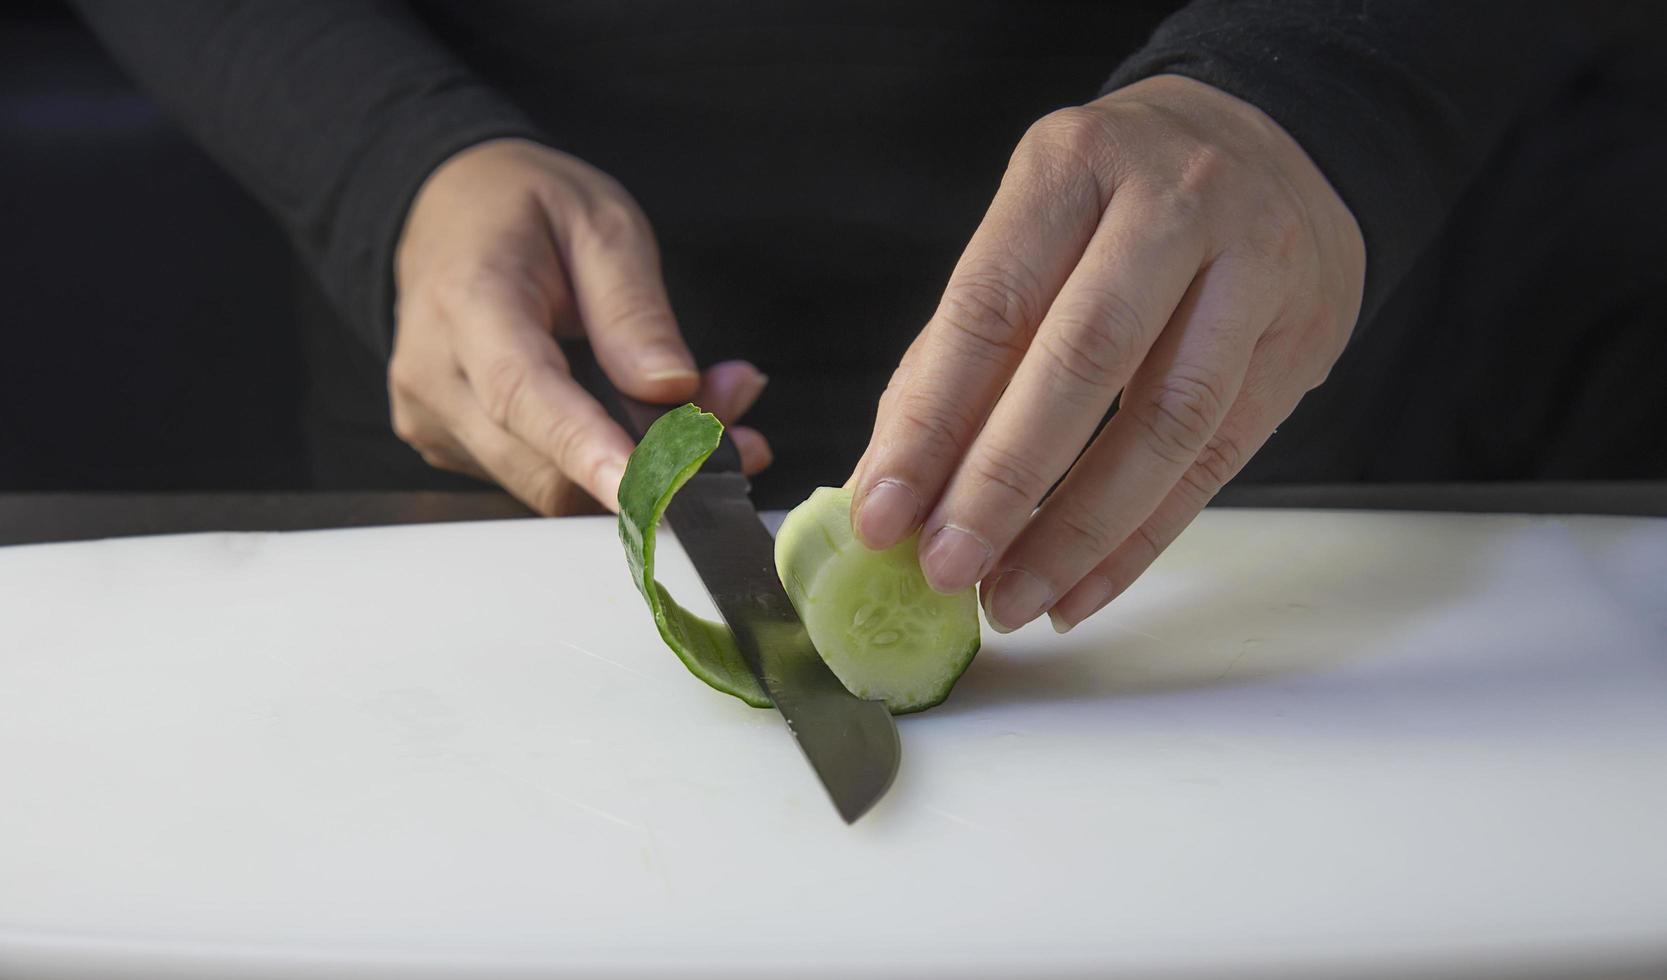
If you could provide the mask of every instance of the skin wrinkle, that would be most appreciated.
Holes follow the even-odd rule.
[[[966,341],[960,351],[963,356],[981,357],[993,363],[1005,364],[1015,355],[1022,356],[1028,346],[1036,317],[1032,310],[1038,303],[1031,301],[999,274],[981,270],[968,270],[958,275],[940,306],[938,318]]]
[[[1132,373],[1134,358],[1130,340],[1147,336],[1137,308],[1117,292],[1105,291],[1089,298],[1092,305],[1089,315],[1070,318],[1042,336],[1038,347],[1048,355],[1054,370],[1075,380],[1088,391],[1083,403],[1106,406],[1121,387],[1121,380]]]
[[[939,397],[933,398],[916,395],[905,405],[900,407],[900,413],[914,432],[926,435],[925,444],[919,449],[927,460],[954,458],[947,448],[958,442],[960,433],[977,430],[979,422],[959,413],[964,410],[954,399]],[[903,486],[908,486],[907,481],[898,480]]]
[[[1112,196],[1112,187],[1096,177],[1108,169],[1098,162],[1114,143],[1105,132],[1094,132],[1098,127],[1091,122],[1087,138],[1080,122],[1067,122],[1061,113],[1088,111],[1087,110],[1061,110],[1034,126],[1019,145],[1025,153],[1025,162],[1016,166],[1022,170],[1039,167],[1044,173],[1060,173],[1065,179],[1042,183],[1042,187],[1053,187],[1059,189],[1060,209],[1065,207],[1066,193],[1081,184],[1094,190],[1094,214],[1103,216]],[[1069,120],[1080,120],[1080,115],[1072,115]],[[1069,167],[1062,167],[1061,162],[1069,163]]]
[[[1225,412],[1224,400],[1219,392],[1220,383],[1211,379],[1201,371],[1194,376],[1189,369],[1179,365],[1156,385],[1146,404],[1149,411],[1135,411],[1134,416],[1161,446],[1155,452],[1181,465],[1194,460],[1203,449]],[[1163,450],[1172,451],[1177,459],[1167,455]]]
[[[1016,506],[1034,507],[1051,482],[1031,461],[1018,454],[996,446],[985,446],[979,452],[973,464],[975,475],[982,485],[1003,488],[1011,495]]]

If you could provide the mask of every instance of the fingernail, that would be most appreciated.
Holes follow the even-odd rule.
[[[985,609],[992,625],[998,632],[1010,632],[1028,623],[1040,615],[1054,597],[1048,586],[1034,575],[1022,569],[1011,569],[999,575]]]
[[[913,526],[919,511],[919,500],[909,488],[894,480],[882,480],[869,491],[860,507],[854,529],[865,544],[871,548],[887,547],[904,537]]]
[[[663,341],[648,345],[639,351],[636,356],[638,367],[644,379],[650,381],[694,378],[698,375],[687,352],[677,345]]]
[[[1089,574],[1067,594],[1067,598],[1047,612],[1056,632],[1062,634],[1069,632],[1076,625],[1093,615],[1106,605],[1112,599],[1113,587],[1111,581],[1103,575]],[[1087,609],[1073,621],[1066,618],[1059,607],[1068,603],[1075,609]]]
[[[945,525],[933,534],[922,552],[920,561],[922,570],[928,584],[936,591],[947,594],[960,591],[976,583],[981,577],[992,556],[991,548],[983,539],[968,530],[952,525]]]

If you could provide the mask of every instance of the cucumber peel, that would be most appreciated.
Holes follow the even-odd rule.
[[[723,426],[716,418],[688,403],[663,415],[649,429],[629,459],[619,487],[619,535],[635,585],[648,604],[662,639],[694,675],[718,691],[731,695],[755,707],[770,707],[773,703],[747,667],[728,627],[697,616],[680,606],[654,578],[655,531],[670,500],[718,446]]]

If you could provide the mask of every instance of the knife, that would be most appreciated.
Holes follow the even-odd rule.
[[[882,702],[863,700],[848,692],[817,653],[804,626],[781,585],[775,569],[773,538],[749,499],[750,483],[741,470],[740,456],[727,431],[716,450],[670,501],[664,516],[702,580],[752,674],[761,682],[845,822],[854,823],[884,795],[900,766],[900,744],[894,720]],[[637,441],[670,406],[645,403],[620,393],[608,380],[586,342],[562,342],[574,376]]]

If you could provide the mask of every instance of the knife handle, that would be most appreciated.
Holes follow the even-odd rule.
[[[562,339],[559,344],[569,363],[571,372],[576,381],[598,400],[611,417],[622,426],[634,441],[639,441],[655,421],[674,406],[648,403],[629,396],[618,390],[607,377],[596,358],[589,341],[581,339]],[[741,472],[740,454],[727,430],[721,434],[719,445],[701,468],[707,472]]]

